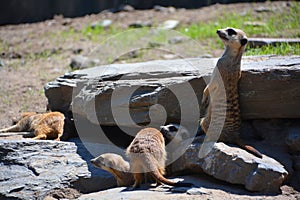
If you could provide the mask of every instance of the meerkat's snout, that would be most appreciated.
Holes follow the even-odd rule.
[[[221,39],[224,40],[228,40],[227,35],[223,30],[220,29],[219,28],[216,32]]]

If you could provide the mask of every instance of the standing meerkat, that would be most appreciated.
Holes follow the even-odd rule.
[[[21,114],[21,116],[16,124],[10,127],[3,129],[0,130],[0,133],[9,132],[16,132],[29,131],[30,133],[32,130],[35,136],[33,139],[54,139],[58,141],[59,141],[63,133],[64,123],[65,118],[63,114],[59,112],[52,112],[39,114],[34,112],[26,112]]]
[[[184,186],[188,187],[192,184],[179,182],[174,182],[167,179],[163,176],[165,172],[165,168],[166,154],[164,137],[160,131],[154,128],[145,128],[138,132],[136,136],[127,149],[126,153],[130,160],[130,167],[135,181],[133,187],[138,188],[143,180],[143,173],[149,173],[156,180],[157,184],[161,184],[161,183],[172,186]]]
[[[238,83],[241,76],[241,61],[242,55],[245,50],[248,40],[246,35],[242,30],[233,28],[217,29],[217,33],[225,46],[225,50],[222,56],[218,61],[216,66],[212,74],[210,82],[203,91],[203,95],[201,109],[201,116],[204,110],[206,111],[204,118],[201,119],[200,124],[204,132],[207,134],[210,123],[212,119],[212,112],[216,112],[214,118],[220,117],[218,112],[226,111],[225,122],[220,137],[218,141],[232,143],[237,145],[256,156],[262,159],[262,154],[252,147],[244,144],[239,135],[241,124],[241,117],[239,104]],[[222,99],[222,89],[220,85],[220,81],[223,81],[225,89],[226,99],[226,105],[219,100]]]
[[[130,167],[129,162],[125,161],[122,156],[112,153],[104,153],[106,154],[102,154],[96,158],[92,159],[91,162],[93,165],[109,172],[117,179],[117,186],[121,187],[122,186],[131,186],[134,182],[133,174],[131,173],[130,172]]]

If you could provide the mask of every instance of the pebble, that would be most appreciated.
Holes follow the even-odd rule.
[[[159,26],[161,29],[170,30],[174,29],[178,26],[180,22],[177,20],[168,20],[164,22]]]
[[[91,28],[93,28],[93,29],[99,26],[100,27],[106,28],[110,26],[111,26],[112,22],[112,20],[108,19],[104,19],[106,20],[103,20],[99,22],[94,22],[90,24]]]
[[[192,188],[188,190],[187,189],[187,194],[192,195],[202,195],[211,194],[208,192],[204,191],[204,189],[202,188]]]
[[[136,22],[129,24],[129,28],[136,28],[151,27],[152,26],[152,22],[148,21],[145,22],[141,21],[136,21]]]

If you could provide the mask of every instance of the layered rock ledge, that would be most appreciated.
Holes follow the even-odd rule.
[[[167,116],[167,122],[179,122],[181,118],[180,106],[185,105],[192,115],[197,115],[195,109],[201,101],[202,96],[202,92],[216,63],[217,59],[199,58],[195,59],[170,60],[166,61],[153,61],[141,63],[125,64],[115,64],[96,67],[65,74],[53,82],[48,83],[45,87],[45,93],[48,99],[51,110],[70,110],[94,124],[98,125],[113,126],[117,125],[132,126],[131,120],[118,120],[116,123],[116,113],[122,113],[124,109],[128,110],[133,121],[138,124],[145,124],[150,123],[149,108],[154,105],[159,104],[166,110]],[[244,57],[242,64],[242,77],[240,81],[240,100],[242,115],[243,119],[300,118],[300,56],[256,56],[254,57]],[[190,98],[188,102],[184,97]],[[191,91],[195,92],[191,96]]]

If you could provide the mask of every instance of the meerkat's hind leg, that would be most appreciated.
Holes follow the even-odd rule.
[[[19,125],[17,124],[15,125],[14,125],[10,127],[2,129],[0,129],[0,133],[11,132],[20,132],[21,130]]]
[[[140,188],[143,178],[143,173],[135,173],[133,174],[135,181],[133,187],[134,188]]]
[[[43,134],[39,134],[41,135],[38,135],[31,139],[36,140],[46,140],[47,139],[47,135]]]

